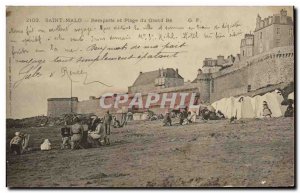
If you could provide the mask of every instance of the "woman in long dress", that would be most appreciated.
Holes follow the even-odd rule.
[[[268,106],[267,102],[265,100],[263,103],[263,117],[272,117],[272,113]]]
[[[73,121],[74,121],[74,123],[71,128],[71,148],[72,150],[77,149],[79,148],[80,142],[82,138],[83,131],[83,127],[80,123],[80,121],[78,117],[75,117]]]

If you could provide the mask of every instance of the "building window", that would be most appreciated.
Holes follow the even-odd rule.
[[[260,32],[260,39],[262,39],[262,32]]]
[[[214,80],[212,78],[211,83],[211,91],[213,94],[214,90]]]
[[[245,56],[245,51],[243,49],[243,56]]]
[[[247,92],[250,92],[251,90],[251,85],[248,85],[247,90]]]
[[[280,33],[280,28],[277,28],[276,30],[276,34],[279,35]]]

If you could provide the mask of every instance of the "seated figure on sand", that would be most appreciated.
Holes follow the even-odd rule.
[[[99,147],[97,146],[108,144],[106,143],[107,141],[107,136],[105,130],[105,126],[103,122],[104,121],[99,121],[97,126],[95,130],[96,131],[89,131],[88,136],[88,140],[91,145],[94,146]]]
[[[285,117],[293,117],[294,116],[294,112],[293,101],[292,99],[288,99],[288,106],[284,114]]]
[[[21,150],[22,146],[21,148],[22,138],[20,136],[20,132],[15,132],[15,136],[11,139],[10,144],[10,148],[12,152],[18,155],[20,155],[21,154]]]
[[[40,147],[42,151],[51,150],[51,144],[49,140],[47,139],[45,139],[43,143],[42,143]]]

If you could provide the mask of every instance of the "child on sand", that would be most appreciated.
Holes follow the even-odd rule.
[[[19,155],[21,154],[21,146],[22,138],[20,136],[20,132],[16,132],[14,137],[11,139],[10,144],[11,151],[16,154]]]

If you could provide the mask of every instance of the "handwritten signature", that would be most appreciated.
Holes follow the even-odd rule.
[[[67,77],[70,81],[75,82],[80,82],[72,79],[74,78],[71,78],[77,76],[82,76],[84,77],[83,84],[85,85],[94,84],[92,83],[97,83],[108,87],[112,87],[112,85],[110,85],[98,80],[94,81],[88,81],[88,72],[82,70],[82,69],[75,71],[70,70],[66,67],[62,67],[61,70],[61,75],[62,73],[61,77]]]
[[[28,80],[32,78],[37,78],[41,76],[42,76],[41,70],[42,68],[42,64],[40,63],[34,64],[36,63],[30,63],[20,69],[19,73],[20,74],[18,75],[23,76],[13,84],[13,88],[17,88],[24,80]]]

